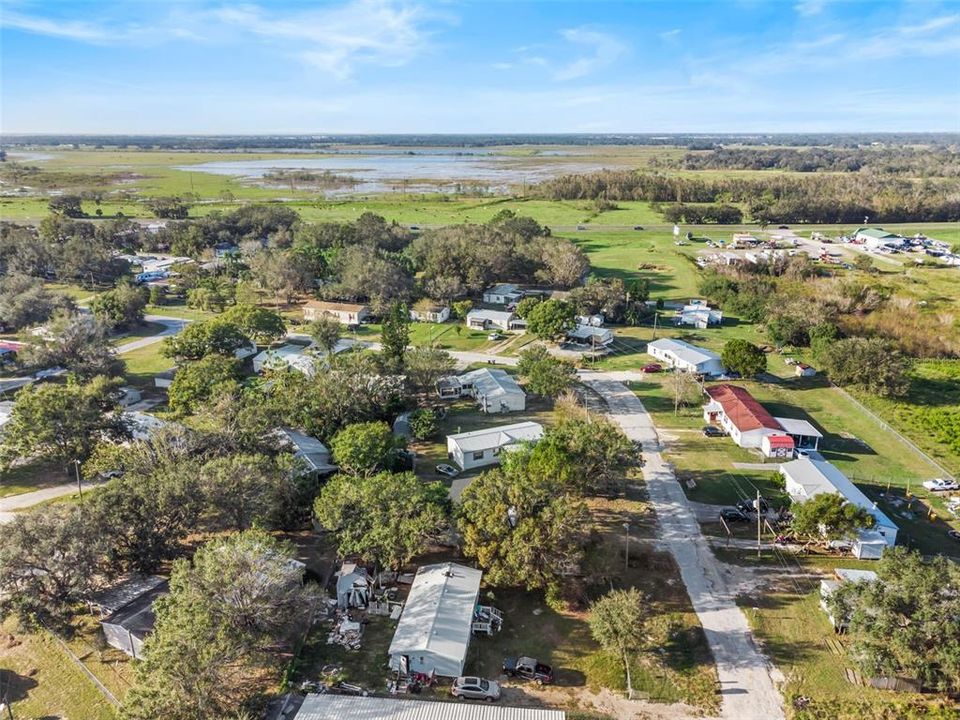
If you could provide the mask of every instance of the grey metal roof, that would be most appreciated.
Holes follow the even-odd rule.
[[[781,472],[791,480],[804,488],[807,499],[823,492],[838,493],[851,503],[869,512],[875,519],[877,524],[897,530],[897,525],[851,481],[835,466],[829,462],[803,458],[780,465]]]
[[[494,427],[446,436],[448,441],[452,440],[463,452],[469,452],[503,447],[525,441],[532,441],[539,440],[543,435],[544,429],[541,424],[531,421],[527,421],[508,425]]]
[[[648,348],[656,348],[672,354],[679,359],[694,365],[698,365],[704,362],[715,360],[720,360],[720,354],[685,342],[681,340],[663,338],[648,343]]]
[[[513,377],[503,369],[491,369],[482,368],[464,374],[457,377],[462,385],[472,384],[478,397],[495,398],[510,394],[526,395]]]
[[[294,720],[407,720],[565,720],[565,712],[561,710],[454,702],[440,702],[391,698],[342,696],[325,694],[321,695],[308,695]]]
[[[465,659],[470,640],[473,615],[478,596],[482,574],[480,570],[449,562],[419,567],[402,612],[397,628],[389,649],[389,655],[428,652],[438,656],[461,662]]]

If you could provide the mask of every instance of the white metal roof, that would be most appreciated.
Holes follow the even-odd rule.
[[[524,441],[533,441],[538,440],[543,436],[544,428],[538,423],[529,421],[514,424],[494,427],[446,436],[448,441],[452,441],[465,452],[471,452],[502,447]]]
[[[330,471],[337,469],[337,466],[330,464],[330,450],[318,439],[290,428],[280,428],[279,432],[283,435],[294,449],[294,456],[303,460],[311,470]]]
[[[596,338],[601,341],[605,341],[613,338],[613,333],[610,329],[584,324],[578,324],[575,328],[567,333],[568,337],[588,340]]]
[[[473,616],[478,597],[482,571],[458,564],[448,562],[420,567],[416,575],[402,612],[397,628],[389,649],[389,655],[429,653],[463,663],[470,643]]]
[[[487,398],[495,398],[510,394],[526,395],[510,374],[503,370],[482,368],[457,376],[462,385],[472,384],[477,395]]]
[[[823,438],[823,435],[812,424],[805,420],[791,418],[775,417],[775,419],[788,434],[809,437]]]
[[[890,528],[897,529],[897,525],[887,516],[851,481],[837,468],[830,462],[803,458],[780,465],[781,472],[795,483],[803,487],[807,499],[823,492],[839,493],[848,501],[870,512],[878,524]]]
[[[517,285],[508,283],[498,283],[500,284],[495,284],[484,291],[484,294],[509,294],[517,291],[518,289]]]
[[[503,311],[484,309],[476,309],[470,311],[467,316],[467,320],[476,319],[493,321],[497,322],[506,323],[515,317],[515,313],[507,311]]]
[[[662,338],[648,343],[648,348],[656,348],[663,352],[669,353],[679,359],[691,364],[696,365],[714,360],[719,361],[721,356],[718,353],[693,345],[681,340]]]
[[[514,707],[476,703],[442,702],[392,698],[343,696],[325,694],[321,695],[307,695],[294,720],[343,720],[347,718],[354,720],[565,720],[565,711],[525,707]]]

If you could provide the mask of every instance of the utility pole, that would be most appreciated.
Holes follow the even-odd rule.
[[[77,458],[74,461],[77,483],[80,503],[82,504],[83,499],[82,494],[82,489],[80,471],[80,462]]]
[[[761,508],[761,501],[760,491],[757,489],[756,501],[757,523],[757,557],[760,558],[761,554],[761,521],[762,517]]]
[[[625,575],[629,569],[629,539],[630,541],[629,532],[630,526],[628,522],[624,522],[623,526],[625,530]]]

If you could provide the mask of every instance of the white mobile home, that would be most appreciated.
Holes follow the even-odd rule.
[[[673,368],[686,372],[690,372],[703,375],[723,375],[724,369],[718,353],[698,347],[680,340],[664,338],[647,343],[647,353]]]
[[[446,677],[457,677],[462,675],[470,642],[474,612],[478,600],[482,571],[448,562],[420,567],[414,579],[389,650],[390,667],[395,670],[405,669],[409,673],[418,672]]]
[[[332,317],[344,325],[358,325],[371,314],[369,305],[353,303],[330,302],[311,300],[303,305],[303,316],[305,321],[309,322],[317,320],[322,317]]]
[[[316,371],[315,364],[319,358],[306,346],[295,344],[288,344],[277,348],[264,350],[255,356],[252,361],[254,371],[259,374],[267,370],[277,370],[285,368],[296,370],[312,378]]]
[[[518,318],[515,313],[507,311],[500,311],[481,309],[470,310],[465,320],[468,328],[479,330],[486,330],[492,328],[506,331],[526,325],[523,320]]]
[[[784,478],[786,491],[795,502],[802,502],[824,492],[839,494],[849,502],[867,511],[874,517],[875,523],[871,530],[861,532],[853,544],[853,552],[858,558],[871,559],[882,554],[883,546],[892,547],[896,542],[898,527],[890,518],[837,468],[829,462],[803,458],[780,465],[780,471]]]
[[[501,453],[510,450],[523,442],[535,442],[543,436],[544,428],[539,423],[529,421],[451,435],[447,436],[448,457],[463,470],[467,470],[499,463]]]
[[[565,711],[527,707],[512,707],[497,703],[455,703],[391,697],[360,697],[325,693],[307,695],[293,720],[416,720],[566,720]]]
[[[450,316],[450,307],[441,303],[437,303],[430,301],[422,301],[415,304],[410,310],[410,319],[414,321],[424,322],[441,323],[446,322]]]

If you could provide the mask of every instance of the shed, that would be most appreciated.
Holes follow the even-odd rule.
[[[358,568],[356,563],[344,562],[338,574],[336,586],[336,596],[338,608],[342,609],[367,607],[370,601],[372,580],[364,568]]]
[[[327,694],[308,694],[293,720],[517,720],[566,720],[565,711],[530,707],[512,707],[499,704],[465,703],[454,703],[387,697],[361,697]]]
[[[527,441],[535,442],[543,436],[543,426],[535,422],[530,421],[451,435],[447,436],[448,457],[456,463],[461,469],[466,470],[499,463],[501,453]]]
[[[762,438],[761,443],[761,452],[766,457],[788,459],[792,457],[794,453],[795,446],[793,438],[787,435],[779,435],[767,435]]]
[[[459,564],[448,562],[420,567],[414,579],[389,650],[391,669],[398,670],[404,662],[408,672],[434,673],[444,677],[458,677],[462,674],[469,646],[474,612],[478,600],[482,571]]]
[[[153,605],[156,600],[169,592],[168,583],[164,578],[157,576],[132,575],[126,577],[106,591],[95,597],[91,604],[101,617],[101,626],[108,644],[139,660],[143,656],[142,646],[147,636],[152,630],[155,622]]]

